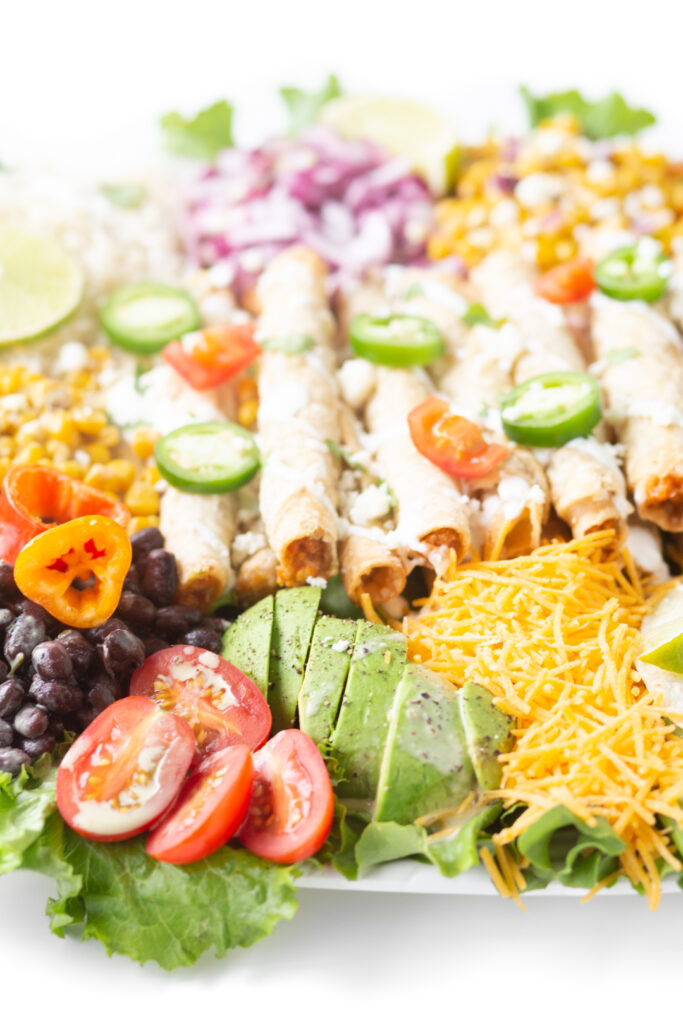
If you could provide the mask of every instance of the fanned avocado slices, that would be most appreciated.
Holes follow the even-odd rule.
[[[384,746],[389,727],[388,715],[393,703],[396,688],[403,673],[407,658],[405,637],[387,627],[359,621],[349,674],[336,726],[331,738],[331,747],[344,776],[336,791],[341,798],[372,800],[375,796]]]
[[[349,671],[357,628],[356,621],[323,616],[318,621],[314,630],[303,683],[298,700],[299,727],[311,737],[317,745],[328,740],[335,723],[340,702]]]
[[[274,600],[274,615],[270,649],[268,698],[273,718],[273,732],[292,727],[296,716],[298,699],[304,676],[304,672],[321,596],[320,587],[306,586],[277,591]]]
[[[224,634],[222,656],[237,667],[255,683],[267,698],[268,692],[268,677],[274,614],[274,596],[267,596],[239,616],[229,627]]]
[[[498,789],[501,781],[502,769],[497,755],[511,749],[513,741],[511,730],[514,720],[495,706],[491,693],[480,685],[468,681],[460,690],[460,702],[467,749],[472,762],[477,781],[482,790]]]
[[[471,761],[466,749],[458,692],[447,680],[418,664],[409,663],[405,666],[390,714],[391,720],[386,741],[377,790],[375,819],[406,824],[431,811],[460,805],[473,787],[475,778]]]

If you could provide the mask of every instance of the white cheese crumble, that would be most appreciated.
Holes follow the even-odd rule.
[[[327,585],[328,580],[324,577],[308,576],[306,580],[307,585],[322,588],[324,589]]]
[[[377,371],[373,364],[364,359],[347,359],[339,369],[337,375],[342,395],[346,403],[356,411],[362,408],[369,400],[376,387]]]
[[[352,523],[359,526],[370,526],[374,521],[384,518],[391,510],[393,506],[392,496],[386,483],[382,483],[375,485],[371,485],[366,488],[355,498],[350,507],[349,516]]]
[[[248,531],[243,533],[238,534],[233,541],[231,549],[231,561],[234,568],[239,569],[244,562],[250,557],[267,546],[266,538],[264,534],[253,531]]]
[[[515,195],[520,204],[527,208],[532,208],[549,203],[558,198],[564,190],[564,184],[562,178],[558,176],[541,172],[536,172],[522,178],[515,187]]]

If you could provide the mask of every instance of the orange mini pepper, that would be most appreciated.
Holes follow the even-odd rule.
[[[14,568],[15,582],[24,596],[36,602],[58,620],[69,627],[90,628],[102,624],[114,613],[120,599],[124,578],[132,562],[131,543],[124,528],[110,518],[96,515],[80,517],[42,532],[29,541],[18,554]],[[72,585],[77,579],[84,585],[79,589]]]
[[[51,467],[39,465],[20,465],[11,469],[4,479],[0,493],[0,558],[13,564],[19,552],[32,538],[54,526],[84,516],[106,516],[125,527],[130,519],[130,512],[122,502]]]

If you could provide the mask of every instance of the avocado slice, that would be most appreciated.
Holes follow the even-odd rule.
[[[228,627],[223,636],[222,657],[236,666],[255,683],[266,698],[268,689],[268,676],[274,613],[274,596],[269,595],[244,612]]]
[[[304,670],[321,597],[321,588],[310,586],[279,590],[274,596],[274,614],[270,653],[268,698],[273,718],[273,732],[292,727],[296,715],[298,699],[304,676]]]
[[[407,663],[391,711],[391,722],[386,740],[377,790],[375,820],[408,824],[427,812],[461,804],[475,784],[473,767],[467,752],[457,690],[447,680],[418,664]]]
[[[405,637],[387,627],[362,621],[358,625],[349,674],[336,725],[331,738],[332,753],[339,763],[344,778],[337,787],[338,796],[351,799],[374,799],[385,740],[389,727],[388,714],[392,706],[396,689],[402,675],[407,659]]]
[[[343,690],[349,671],[357,628],[355,621],[323,616],[318,620],[314,630],[303,682],[298,699],[299,728],[310,736],[317,745],[328,740],[334,726]]]
[[[495,706],[491,693],[481,685],[468,681],[460,690],[460,705],[467,748],[479,786],[484,791],[499,788],[502,775],[502,768],[498,759],[498,755],[511,749],[513,742],[511,731],[514,720]]]

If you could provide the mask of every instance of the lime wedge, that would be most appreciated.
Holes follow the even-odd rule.
[[[459,148],[454,128],[448,119],[437,110],[417,102],[398,98],[367,96],[337,98],[327,103],[321,110],[320,121],[337,131],[342,136],[351,139],[366,139],[374,142],[391,155],[405,158],[413,170],[425,179],[432,190],[439,195],[445,193],[452,184],[457,166]]]
[[[37,338],[56,327],[74,311],[81,299],[84,281],[83,271],[79,263],[54,238],[31,234],[19,228],[0,226],[0,347]]]
[[[683,722],[683,643],[683,584],[679,583],[667,592],[644,619],[641,628],[641,649],[636,664],[648,690],[661,696],[662,707],[677,714],[669,716],[678,724]]]

